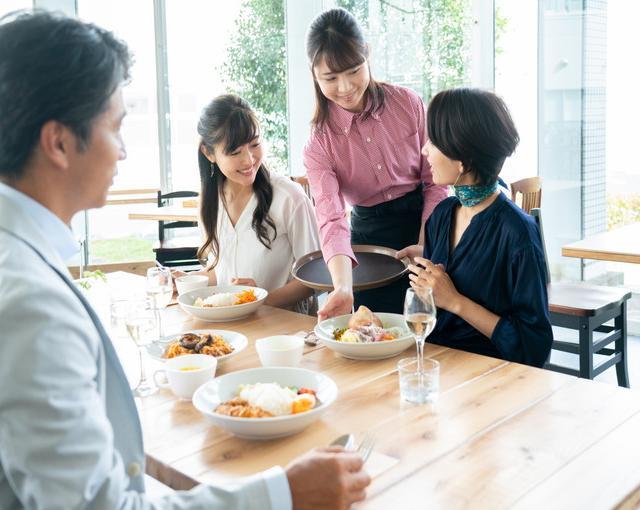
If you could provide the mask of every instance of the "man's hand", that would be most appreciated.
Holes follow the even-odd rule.
[[[339,315],[350,314],[352,311],[354,300],[353,293],[346,290],[337,289],[331,292],[328,296],[327,301],[323,307],[318,312],[318,322]]]
[[[340,510],[346,510],[355,502],[364,500],[366,496],[365,490],[371,480],[369,476],[363,469],[363,461],[359,454],[345,451],[339,447],[316,449],[293,461],[286,469],[286,474],[289,482],[294,510],[307,510],[322,508]]]

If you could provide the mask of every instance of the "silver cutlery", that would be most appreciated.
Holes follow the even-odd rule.
[[[347,450],[352,450],[354,445],[355,439],[353,434],[345,434],[340,436],[332,441],[329,446],[340,446]]]
[[[362,440],[356,450],[358,454],[362,457],[363,463],[367,463],[366,462],[374,448],[376,440],[374,435],[368,432],[364,436]]]

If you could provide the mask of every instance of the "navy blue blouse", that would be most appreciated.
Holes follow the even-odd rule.
[[[453,252],[449,253],[451,230],[453,215],[460,203],[456,197],[448,197],[437,206],[427,221],[425,231],[424,257],[437,264],[443,264],[458,292],[501,317],[490,340],[457,315],[438,308],[436,327],[427,340],[445,346],[539,367],[543,366],[551,350],[552,332],[549,317],[545,261],[538,228],[534,219],[525,213],[501,192],[496,200],[486,209],[474,216]]]

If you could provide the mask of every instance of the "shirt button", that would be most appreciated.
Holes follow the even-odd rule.
[[[366,140],[369,144],[371,142],[371,138],[369,137],[367,137]]]
[[[344,131],[345,133],[348,132],[348,127],[344,127]]]
[[[391,199],[391,195],[388,193],[385,194],[387,200],[390,200]]]
[[[128,465],[127,470],[127,474],[131,477],[135,477],[140,475],[141,473],[141,466],[138,462],[133,462]]]
[[[378,164],[377,167],[378,170],[382,170],[382,165],[380,164]]]

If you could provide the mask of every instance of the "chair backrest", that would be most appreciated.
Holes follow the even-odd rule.
[[[536,176],[524,179],[511,183],[511,189],[512,199],[514,203],[518,203],[517,198],[519,193],[522,197],[522,202],[520,206],[525,212],[530,213],[533,208],[540,208],[541,204],[542,190],[541,185],[542,181],[541,178]]]
[[[301,185],[306,195],[310,198],[313,203],[314,201],[312,195],[311,196],[310,185],[307,177],[306,175],[304,176],[291,176],[290,179],[295,182]]]
[[[551,280],[547,255],[545,242],[542,221],[541,212],[540,208],[532,208],[530,212],[531,215],[535,220],[538,227],[543,251],[544,258],[545,262],[546,272],[545,279],[546,277],[546,283],[549,284]]]
[[[184,198],[189,198],[198,197],[198,193],[194,191],[176,191],[163,194],[160,190],[157,193],[157,203],[158,207],[169,206],[171,199]],[[165,221],[158,221],[158,236],[160,241],[164,241],[165,235],[165,230],[169,229],[188,228],[197,227],[197,222],[183,221],[173,221],[169,222]]]

